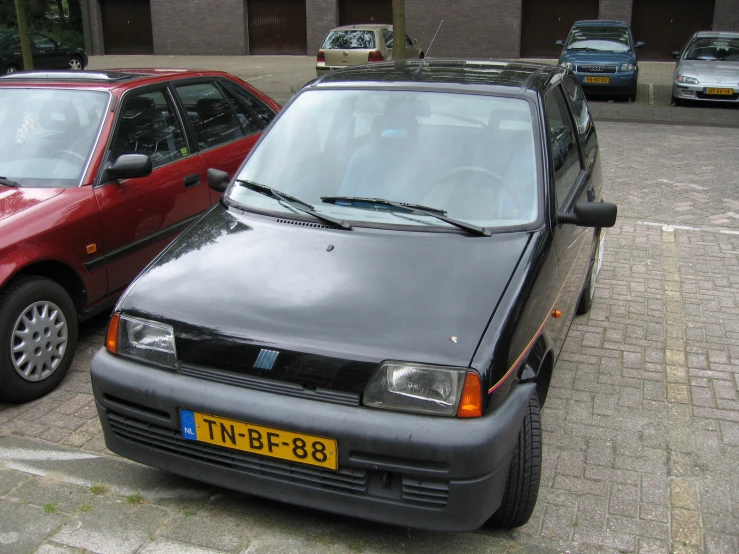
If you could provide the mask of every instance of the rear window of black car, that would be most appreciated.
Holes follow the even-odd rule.
[[[373,31],[359,30],[344,30],[340,31],[331,31],[326,38],[322,46],[323,49],[370,49],[375,48],[375,36]]]

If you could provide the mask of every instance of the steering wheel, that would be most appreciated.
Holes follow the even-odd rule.
[[[513,215],[517,216],[521,209],[521,199],[518,192],[504,177],[485,168],[474,166],[460,166],[452,169],[444,173],[438,180],[431,190],[439,186],[447,184],[455,184],[450,182],[452,177],[469,173],[474,174],[480,174],[492,180],[506,192],[511,199],[514,205]]]
[[[77,153],[72,151],[66,150],[58,150],[53,152],[48,156],[53,157],[60,157],[55,155],[57,154],[63,154],[72,156],[84,162],[87,160],[84,157]]]

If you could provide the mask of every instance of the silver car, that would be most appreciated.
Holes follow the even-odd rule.
[[[672,101],[676,106],[693,100],[739,103],[739,33],[705,31],[696,33],[691,37],[681,51],[671,53],[678,61],[673,74]]]

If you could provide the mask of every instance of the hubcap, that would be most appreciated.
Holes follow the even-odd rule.
[[[24,380],[36,382],[44,380],[53,374],[59,366],[66,352],[68,339],[68,327],[63,313],[59,307],[50,301],[40,301],[32,304],[23,311],[16,321],[10,338],[11,356],[15,369]]]
[[[7,68],[6,73],[7,74],[11,74],[16,72],[16,68],[11,66],[12,67]]]
[[[69,61],[69,68],[72,70],[80,70],[83,68],[79,59],[74,58]]]

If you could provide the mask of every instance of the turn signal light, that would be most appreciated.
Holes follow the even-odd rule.
[[[323,51],[319,51],[317,55],[317,62],[324,62],[325,64],[325,54]]]
[[[120,318],[118,314],[113,314],[109,322],[106,336],[105,345],[107,350],[114,355],[117,354],[117,344],[119,325],[119,320]]]
[[[384,61],[384,57],[380,51],[373,51],[368,54],[368,62],[380,62]]]
[[[457,417],[463,418],[478,417],[482,416],[482,388],[479,375],[473,371],[467,373],[457,414]]]

